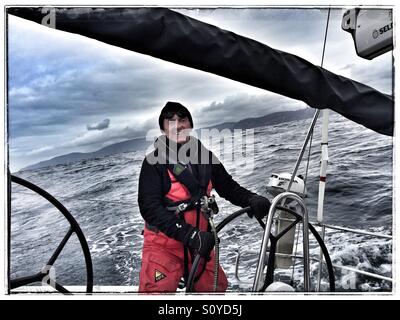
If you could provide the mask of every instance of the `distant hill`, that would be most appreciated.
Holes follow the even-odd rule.
[[[20,171],[27,170],[31,170],[53,165],[73,163],[78,161],[96,158],[118,153],[133,151],[139,150],[147,148],[150,142],[145,140],[145,138],[139,138],[135,139],[132,139],[114,144],[105,147],[101,149],[94,152],[86,153],[71,153],[59,156],[25,167]]]
[[[209,127],[209,129],[216,128],[220,130],[225,128],[232,129],[247,129],[259,127],[264,126],[273,125],[281,123],[310,118],[314,115],[315,109],[308,108],[292,111],[286,111],[269,114],[265,116],[254,118],[247,118],[237,122],[229,122],[223,123]]]
[[[89,159],[96,158],[118,153],[136,151],[145,149],[149,146],[150,142],[145,140],[145,138],[135,138],[110,145],[96,151],[88,153],[72,153],[59,156],[26,167],[20,170],[32,170],[48,166],[51,166],[61,164],[66,164]],[[219,130],[226,129],[246,129],[277,124],[291,121],[304,119],[312,117],[315,111],[314,109],[309,108],[293,111],[288,111],[272,113],[262,117],[254,118],[249,118],[236,122],[228,122],[206,127],[209,129],[215,128]]]

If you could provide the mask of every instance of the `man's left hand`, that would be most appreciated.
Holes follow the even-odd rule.
[[[262,196],[258,195],[254,195],[256,196],[251,197],[249,202],[251,209],[248,213],[248,216],[251,218],[256,217],[257,219],[261,219],[265,217],[268,213],[271,205],[270,201],[266,198]]]

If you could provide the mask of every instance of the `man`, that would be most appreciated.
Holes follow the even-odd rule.
[[[145,221],[144,239],[139,289],[140,292],[176,292],[181,278],[187,279],[194,255],[199,254],[203,259],[195,278],[194,291],[200,292],[225,291],[228,284],[224,271],[218,265],[218,283],[214,284],[214,275],[215,253],[213,249],[215,242],[214,234],[210,232],[209,213],[216,210],[205,205],[211,198],[210,189],[214,188],[219,195],[235,205],[243,207],[251,206],[250,217],[264,218],[268,211],[271,203],[264,197],[258,195],[240,186],[227,172],[224,167],[213,154],[202,145],[200,141],[189,135],[193,125],[193,119],[187,108],[176,102],[168,102],[162,110],[159,119],[159,127],[164,134],[156,140],[154,151],[147,155],[143,162],[139,179],[138,201],[141,214]]]

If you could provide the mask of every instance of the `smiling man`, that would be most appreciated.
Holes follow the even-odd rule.
[[[228,284],[224,271],[218,265],[218,283],[214,283],[215,251],[214,253],[215,237],[211,232],[208,218],[211,212],[217,213],[218,209],[211,195],[211,189],[215,189],[219,195],[235,205],[243,207],[251,206],[249,216],[261,219],[267,214],[270,206],[269,200],[246,189],[233,180],[212,152],[205,148],[200,141],[190,135],[193,125],[193,119],[187,108],[176,102],[168,102],[162,110],[159,119],[159,125],[163,135],[156,140],[154,151],[147,155],[143,162],[139,180],[138,202],[141,214],[145,221],[144,239],[139,289],[140,292],[175,292],[182,277],[186,282],[194,255],[198,254],[203,258],[195,278],[194,289],[199,292],[225,291]]]

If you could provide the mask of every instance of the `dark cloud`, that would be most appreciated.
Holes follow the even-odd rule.
[[[194,120],[198,123],[197,127],[202,126],[206,126],[212,124],[217,124],[225,122],[233,122],[247,118],[264,116],[275,112],[295,110],[296,109],[304,108],[305,104],[289,98],[275,94],[269,93],[271,94],[256,95],[238,94],[227,97],[221,102],[213,102],[209,105],[202,108],[194,113]]]
[[[87,124],[87,126],[86,126],[88,131],[93,130],[98,130],[100,131],[108,128],[110,123],[110,119],[105,119],[101,121],[101,122],[93,124]]]
[[[159,112],[166,101],[179,101],[191,110],[197,128],[230,121],[238,121],[246,118],[263,116],[273,112],[303,108],[303,103],[231,80],[104,44],[87,38],[51,29],[10,16],[8,20],[8,103],[10,159],[19,165],[25,162],[34,162],[70,152],[88,152],[109,144],[145,135],[148,130],[158,127],[157,120]],[[255,8],[239,9],[218,8],[214,9],[185,9],[177,10],[193,17],[256,40],[277,49],[295,54],[320,66],[327,15],[327,9],[293,9],[285,8],[263,9]],[[389,53],[370,61],[357,57],[351,35],[341,29],[342,9],[334,9],[331,13],[324,63],[326,69],[372,86],[379,90],[390,93],[392,86],[392,64]],[[99,125],[99,119],[107,119],[114,124],[106,130],[84,130],[87,124]]]

